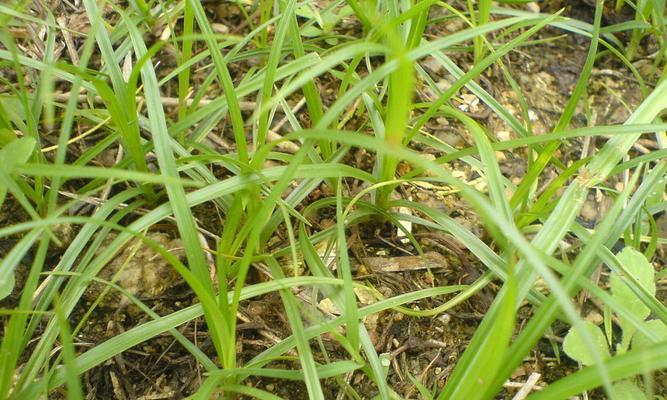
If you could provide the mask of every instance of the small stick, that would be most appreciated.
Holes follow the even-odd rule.
[[[535,386],[539,380],[542,375],[533,371],[525,383],[512,399],[513,400],[524,400],[528,396]]]

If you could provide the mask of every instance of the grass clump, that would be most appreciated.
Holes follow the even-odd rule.
[[[665,17],[658,2],[616,2],[615,13],[632,13],[630,21],[614,21],[602,2],[539,10],[522,2],[352,1],[271,1],[208,3],[190,0],[164,2],[83,0],[80,4],[17,1],[0,6],[0,195],[1,211],[0,311],[3,323],[0,348],[0,398],[171,395],[198,398],[412,398],[456,399],[509,397],[536,389],[536,381],[517,391],[507,381],[527,368],[533,354],[556,361],[531,367],[543,380],[532,398],[563,398],[587,391],[594,397],[664,396],[667,311],[660,293],[664,284],[665,238],[658,222],[665,211],[665,125],[661,117],[667,105],[664,54]],[[160,297],[123,287],[105,272],[134,238],[135,249],[167,264],[181,277],[173,284],[158,280]],[[569,86],[529,73],[524,69],[559,59],[579,62]],[[167,371],[172,352],[190,365],[162,375],[141,367],[140,353]],[[101,285],[124,298],[110,309],[101,298],[88,302],[91,287]],[[600,117],[599,93],[605,93],[622,107]],[[604,332],[585,316],[602,303]],[[134,382],[123,358],[131,357],[146,379]],[[611,87],[606,75],[636,78],[636,84]],[[148,265],[136,268],[139,285],[157,273]],[[179,246],[168,249],[148,232],[159,231]],[[562,58],[537,58],[551,47]],[[573,71],[553,67],[558,80]],[[157,387],[171,373],[168,389]],[[513,173],[509,158],[523,167]]]

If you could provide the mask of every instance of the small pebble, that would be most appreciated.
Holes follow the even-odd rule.
[[[445,313],[441,315],[436,318],[445,325],[449,324],[450,320],[451,322],[451,316],[447,313]]]

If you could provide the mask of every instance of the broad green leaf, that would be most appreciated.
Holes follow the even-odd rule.
[[[16,164],[26,162],[30,157],[35,146],[35,140],[30,137],[24,137],[20,139],[12,138],[5,134],[8,130],[4,129],[0,129],[0,147],[0,162],[0,173],[10,173]],[[0,182],[0,204],[1,206],[4,202],[7,191],[6,185],[10,185],[7,181],[4,185]],[[9,284],[5,281],[0,288],[0,299],[3,298],[2,294]],[[13,288],[13,282],[9,291]],[[13,136],[13,132],[8,134]],[[8,176],[6,179],[10,179]]]
[[[659,320],[651,320],[644,323],[647,329],[654,333],[659,339],[659,341],[667,341],[667,325]],[[646,335],[640,332],[636,332],[632,340],[632,348],[635,349],[647,349],[651,348],[655,344]]]
[[[13,271],[8,275],[7,279],[0,281],[0,301],[10,295],[14,288],[15,284],[15,279]]]
[[[305,6],[297,8],[295,12],[298,16],[308,19],[317,19],[319,13],[318,13],[314,10],[312,6],[308,5],[305,5]]]
[[[628,380],[624,380],[616,383],[613,386],[614,399],[619,400],[647,400],[647,398],[643,390],[642,390],[635,384]]]
[[[304,27],[301,31],[302,36],[307,37],[317,37],[323,34],[322,30],[316,27],[312,26]]]
[[[11,130],[4,128],[0,128],[0,148],[12,141],[16,140],[16,136]]]
[[[653,267],[642,253],[630,247],[626,247],[622,252],[617,255],[620,264],[621,262],[631,276],[626,277],[635,281],[651,295],[655,295],[656,290],[655,281],[655,272]],[[632,290],[623,281],[622,277],[617,274],[611,274],[611,288],[612,296],[624,304],[639,318],[647,318],[651,311]],[[624,318],[619,317],[619,324],[623,332],[622,341],[617,350],[622,353],[626,351],[635,332],[636,328]]]
[[[649,349],[636,349],[604,361],[604,367],[608,370],[611,379],[617,381],[635,376],[642,371],[648,372],[667,368],[667,342],[662,342]],[[540,392],[534,392],[528,400],[542,400],[565,399],[587,390],[593,389],[601,385],[602,381],[595,367],[587,367],[552,383]]]
[[[0,165],[2,165],[4,171],[7,172],[15,165],[21,163],[25,163],[30,157],[35,146],[35,140],[30,137],[23,137],[23,138],[9,142],[0,151]]]
[[[563,349],[568,356],[586,366],[592,365],[594,360],[591,349],[583,338],[581,329],[586,329],[595,347],[594,351],[601,355],[604,360],[610,356],[607,342],[599,327],[588,321],[583,321],[582,324],[571,328],[567,335],[565,336],[563,344]]]

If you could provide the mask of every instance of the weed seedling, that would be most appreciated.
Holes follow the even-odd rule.
[[[610,279],[611,295],[617,302],[624,305],[628,311],[641,320],[641,332],[636,325],[623,316],[615,313],[621,333],[620,342],[615,342],[610,329],[604,334],[600,328],[590,321],[585,321],[583,325],[571,328],[565,337],[563,344],[563,349],[568,356],[586,366],[593,365],[592,351],[596,350],[605,359],[611,357],[610,348],[613,348],[615,355],[625,354],[631,346],[634,349],[648,348],[654,343],[644,332],[650,333],[659,341],[667,340],[667,326],[661,320],[647,320],[650,314],[650,310],[636,293],[632,291],[623,280],[634,279],[643,290],[652,296],[656,294],[655,272],[653,267],[642,253],[630,247],[627,247],[616,256],[626,270],[627,275],[622,271],[613,271]],[[647,398],[644,393],[634,381],[626,380],[615,383],[613,392],[623,399],[643,399]],[[587,346],[582,338],[582,332],[585,328],[588,332],[596,349],[592,349]],[[610,327],[610,313],[606,313],[606,325]]]

